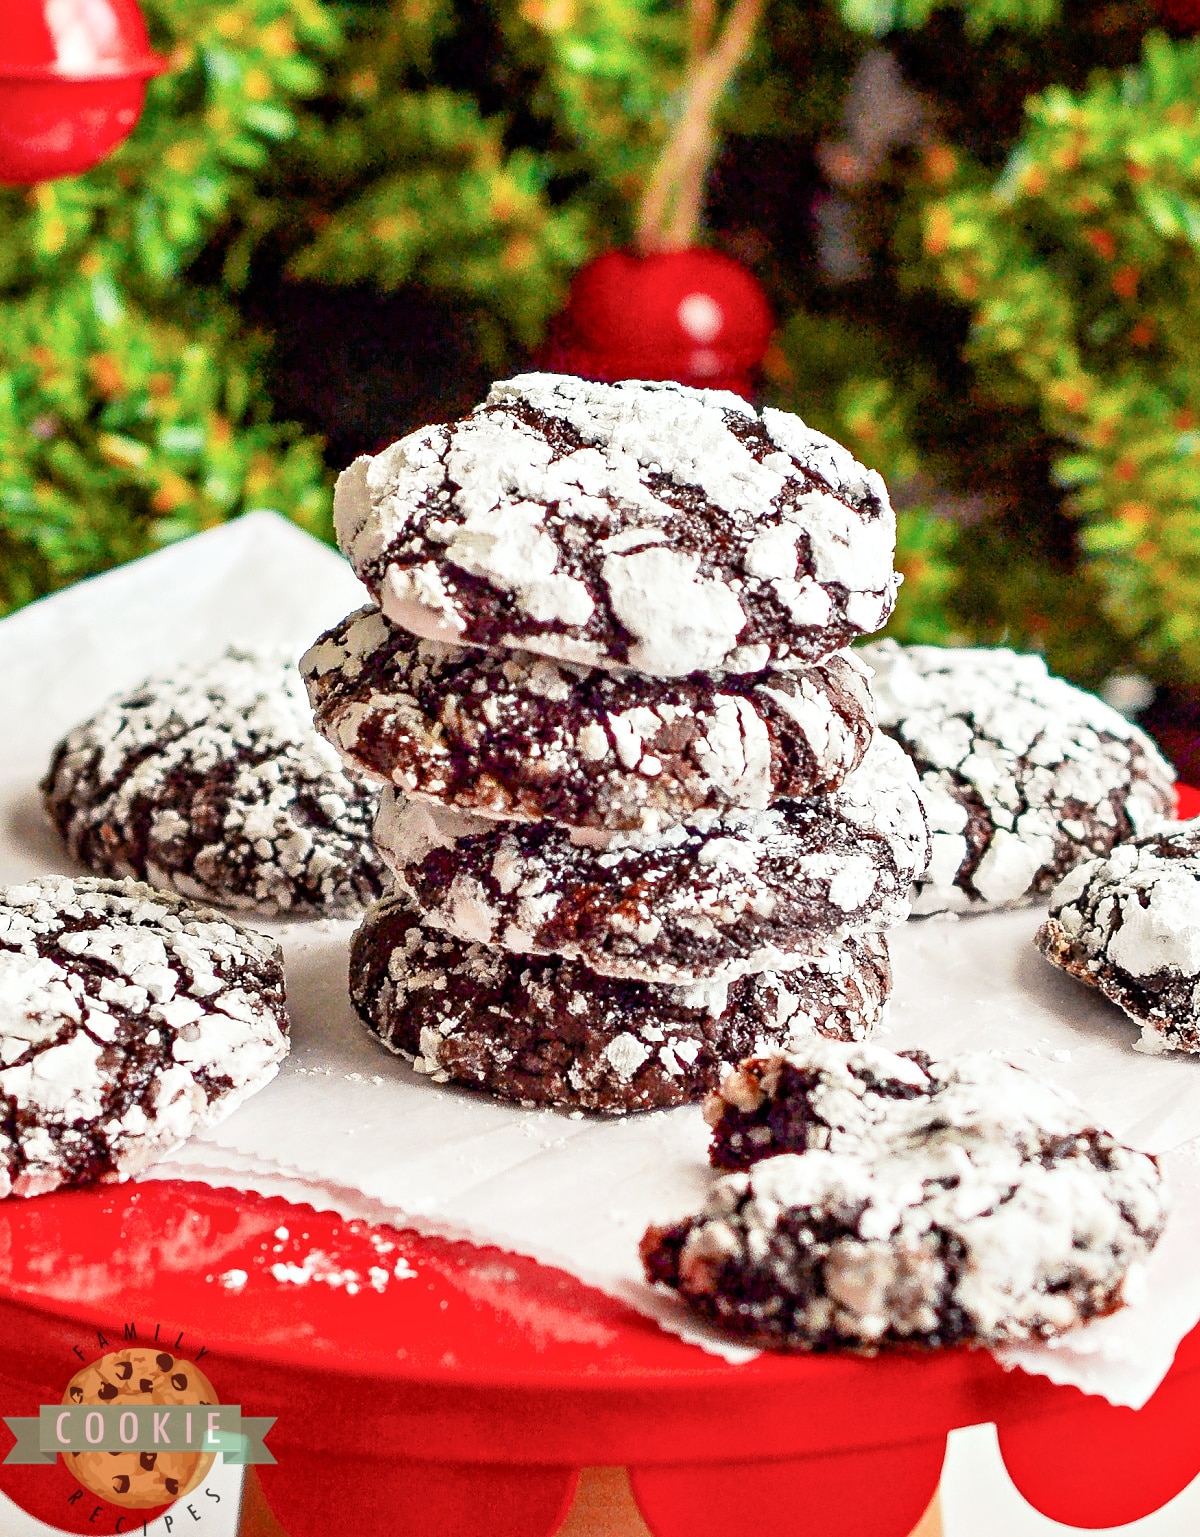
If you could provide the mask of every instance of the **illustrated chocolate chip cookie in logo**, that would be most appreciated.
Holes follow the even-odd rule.
[[[218,1405],[218,1396],[206,1376],[192,1362],[152,1348],[135,1348],[111,1352],[74,1375],[62,1398],[63,1405],[129,1405],[149,1404],[167,1406]],[[134,1509],[149,1509],[165,1506],[193,1491],[205,1478],[215,1459],[215,1453],[184,1450],[152,1450],[64,1452],[63,1460],[75,1478],[88,1492],[119,1506]]]

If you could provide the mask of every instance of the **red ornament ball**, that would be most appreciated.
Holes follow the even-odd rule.
[[[165,70],[166,62],[151,52],[144,21],[136,0],[3,0],[3,42],[0,48],[0,184],[26,184],[77,174],[90,168],[113,150],[134,128],[143,106],[146,79]]]
[[[554,321],[537,362],[546,369],[611,383],[624,379],[673,380],[695,387],[729,390],[749,397],[754,374],[766,352],[772,328],[771,310],[755,277],[737,261],[715,250],[691,248],[679,251],[642,255],[625,251],[607,252],[584,266],[575,276],[566,307]]]

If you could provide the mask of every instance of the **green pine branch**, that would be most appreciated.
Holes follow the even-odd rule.
[[[1156,34],[1147,40],[1143,64],[1120,77],[1100,76],[1079,96],[1056,87],[1027,104],[1028,127],[1002,175],[990,181],[943,154],[922,196],[923,259],[917,275],[942,287],[972,310],[969,354],[984,384],[1000,398],[1032,403],[1062,446],[1054,470],[1080,527],[1080,546],[1109,621],[1153,673],[1200,679],[1200,267],[1200,40],[1178,43]]]
[[[1060,21],[1061,0],[840,0],[841,15],[848,28],[880,37],[894,30],[915,30],[924,26],[936,10],[953,7],[962,11],[967,35],[972,38],[983,38],[999,28],[1042,29]]]
[[[280,144],[296,131],[298,105],[321,88],[320,58],[337,46],[339,35],[332,10],[314,0],[148,0],[146,8],[155,44],[169,57],[169,71],[149,83],[145,108],[135,133],[110,157],[85,175],[41,184],[27,193],[2,193],[7,233],[0,265],[0,285],[8,288],[53,279],[88,251],[122,282],[148,293],[167,293],[220,229],[254,200],[256,179]]]
[[[0,611],[253,508],[273,507],[320,536],[329,537],[329,486],[316,441],[267,420],[255,350],[240,338],[237,317],[206,295],[203,317],[180,310],[170,320],[140,307],[92,260],[88,271],[61,287],[41,286],[21,302],[0,306]]]
[[[955,614],[954,600],[959,584],[962,536],[959,527],[931,505],[937,475],[916,444],[912,425],[923,398],[933,394],[933,380],[918,369],[904,372],[889,351],[885,338],[869,328],[801,311],[794,313],[779,333],[773,393],[774,402],[801,415],[810,425],[849,447],[861,461],[882,474],[898,507],[896,564],[904,579],[887,633],[905,642],[947,644],[963,640],[970,633]]]
[[[309,242],[294,255],[288,268],[294,276],[340,283],[369,281],[386,290],[413,281],[459,293],[489,306],[525,345],[536,341],[545,322],[562,301],[570,273],[584,260],[590,249],[587,213],[578,205],[555,209],[548,196],[549,169],[543,158],[527,150],[505,151],[501,123],[483,119],[474,100],[440,88],[384,96],[366,127],[336,128],[333,136],[352,134],[360,143],[350,150],[333,146],[331,157],[355,169],[373,163],[372,144],[385,141],[389,150],[376,175],[324,220]]]

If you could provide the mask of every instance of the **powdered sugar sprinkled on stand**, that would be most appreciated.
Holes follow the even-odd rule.
[[[277,1230],[275,1245],[263,1243],[253,1262],[255,1280],[267,1279],[279,1286],[305,1287],[316,1284],[343,1291],[350,1297],[367,1290],[386,1295],[391,1283],[414,1279],[418,1273],[398,1250],[397,1244],[382,1233],[353,1221],[349,1226],[351,1234],[367,1247],[366,1264],[356,1257],[356,1265],[341,1264],[325,1250],[311,1245],[308,1232],[293,1235],[286,1229]],[[251,1270],[236,1268],[204,1279],[235,1293],[243,1292],[251,1280]]]

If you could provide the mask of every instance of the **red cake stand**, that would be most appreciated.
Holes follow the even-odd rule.
[[[866,1359],[767,1355],[736,1367],[664,1333],[651,1321],[554,1269],[504,1252],[346,1221],[304,1206],[179,1181],[68,1192],[0,1204],[0,1415],[36,1416],[39,1404],[58,1402],[75,1369],[133,1337],[197,1358],[225,1402],[277,1420],[266,1441],[277,1462],[255,1470],[274,1528],[290,1537],[550,1537],[565,1517],[581,1468],[626,1467],[641,1518],[656,1537],[907,1537],[934,1497],[949,1430],[995,1420],[1008,1473],[1029,1503],[1054,1520],[1085,1529],[1122,1525],[1156,1511],[1200,1473],[1200,1328],[1184,1339],[1164,1383],[1141,1411],[1126,1410],[967,1350]],[[69,1533],[141,1531],[141,1515],[79,1496],[79,1486],[62,1466],[0,1466],[0,1489],[28,1512]],[[1200,797],[1185,791],[1181,812],[1200,811]]]
[[[765,1356],[736,1367],[660,1331],[654,1323],[560,1272],[503,1252],[369,1227],[284,1202],[184,1183],[151,1183],[53,1195],[0,1206],[0,1413],[36,1417],[40,1403],[57,1403],[78,1365],[124,1343],[127,1329],[200,1361],[223,1401],[277,1420],[266,1441],[278,1463],[255,1470],[268,1506],[288,1537],[550,1537],[565,1516],[581,1467],[625,1466],[643,1519],[655,1537],[749,1537],[767,1530],[804,1537],[907,1537],[936,1492],[948,1430],[994,1419],[1009,1472],[1029,1503],[1067,1525],[1107,1528],[1157,1510],[1200,1471],[1200,1331],[1184,1341],[1167,1380],[1137,1413],[1000,1365],[982,1351],[860,1359]],[[0,1468],[0,1487],[24,1509],[66,1532],[140,1531],[141,1518],[86,1497],[63,1465]],[[276,1278],[272,1267],[315,1276],[305,1284]]]

